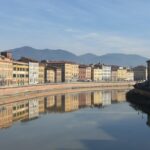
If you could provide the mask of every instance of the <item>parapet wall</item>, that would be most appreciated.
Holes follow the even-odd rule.
[[[58,91],[66,89],[76,89],[89,88],[106,87],[104,88],[109,87],[130,87],[134,85],[136,83],[134,82],[105,82],[101,83],[91,82],[84,83],[86,82],[82,83],[68,83],[52,84],[36,85],[31,86],[17,87],[1,88],[0,89],[0,97],[15,95],[18,95],[23,93],[30,94],[37,93],[41,93],[47,91],[55,91],[59,90]]]

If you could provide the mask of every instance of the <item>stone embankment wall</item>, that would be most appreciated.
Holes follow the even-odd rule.
[[[21,95],[22,93],[29,94],[46,92],[51,91],[59,91],[63,90],[76,89],[91,88],[95,88],[102,87],[100,88],[113,87],[111,88],[120,87],[130,87],[134,85],[136,83],[134,82],[109,82],[97,83],[93,82],[90,82],[86,83],[68,83],[52,84],[36,85],[30,86],[18,87],[14,87],[0,88],[0,98],[6,96],[6,97],[8,96]]]

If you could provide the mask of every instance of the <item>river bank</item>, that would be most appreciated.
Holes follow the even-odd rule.
[[[18,87],[2,88],[0,90],[0,104],[8,103],[16,101],[18,101],[31,98],[42,96],[53,95],[60,94],[64,94],[74,92],[94,90],[114,89],[127,89],[131,88],[132,89],[135,82],[109,82],[99,83],[90,82],[86,83],[70,83],[56,84],[38,85],[22,87]]]
[[[68,83],[52,84],[35,85],[30,86],[18,87],[14,87],[0,88],[0,97],[4,96],[8,96],[17,95],[24,93],[28,94],[35,93],[39,93],[39,92],[62,90],[67,89],[65,90],[74,89],[90,88],[105,87],[131,87],[136,83],[134,82],[103,82],[99,83],[95,82],[86,82],[80,83],[80,82],[78,83]]]
[[[131,99],[131,101],[135,101],[136,103],[137,99],[139,104],[139,101],[141,103],[145,103],[143,104],[147,103],[150,104],[150,91],[144,89],[140,89],[136,88],[134,89],[133,89],[127,93],[127,98]],[[136,98],[136,101],[135,100]]]

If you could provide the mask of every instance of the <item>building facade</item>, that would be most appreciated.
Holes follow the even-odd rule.
[[[34,85],[39,83],[39,62],[30,58],[24,57],[23,57],[18,61],[23,62],[24,62],[28,63],[29,67],[29,85]]]
[[[45,74],[45,82],[48,83],[54,83],[55,81],[55,69],[52,67],[46,67]]]
[[[92,76],[91,75],[92,81],[96,81],[94,82],[98,81],[102,81],[102,76],[103,78],[102,73],[102,69],[100,68],[92,68],[92,74],[91,72]]]
[[[127,74],[126,81],[134,81],[134,74],[133,70],[129,69],[127,69]]]
[[[79,65],[79,80],[82,81],[91,81],[91,67],[89,66],[83,65]]]
[[[123,67],[119,67],[117,71],[118,82],[119,81],[125,81],[127,77],[127,69]]]
[[[102,80],[105,81],[110,81],[111,79],[111,66],[103,65],[102,66]]]
[[[143,66],[138,66],[134,68],[133,67],[134,75],[134,80],[137,81],[143,81],[147,80],[147,67]]]
[[[111,70],[111,66],[106,65],[98,63],[99,64],[95,64],[94,67],[95,68],[100,68],[102,71],[102,80],[105,81],[110,81],[112,78],[111,74],[112,76]]]
[[[31,85],[38,84],[39,78],[39,63],[33,62],[29,62],[29,84]]]
[[[41,63],[39,63],[39,72],[38,83],[41,84],[45,83],[45,65]]]
[[[61,68],[57,68],[56,66],[55,71],[55,82],[57,83],[61,83],[62,81],[62,73]]]
[[[1,55],[0,58],[0,86],[11,86],[13,82],[13,66],[12,59],[6,57]]]
[[[29,64],[24,62],[17,61],[13,61],[13,85],[19,86],[28,85],[29,83]]]
[[[49,65],[47,66],[58,67],[56,68],[61,68],[62,82],[67,82],[76,81],[78,80],[79,72],[79,65],[75,63],[67,61],[50,61],[46,63]]]
[[[79,68],[79,81],[85,81],[86,79],[86,66],[82,65],[80,65]]]

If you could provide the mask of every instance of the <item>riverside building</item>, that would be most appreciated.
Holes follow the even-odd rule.
[[[29,64],[24,62],[17,61],[13,61],[13,85],[19,86],[28,85],[29,83]]]
[[[92,81],[98,82],[96,81],[102,81],[102,69],[100,68],[94,68],[96,67],[92,68]]]
[[[11,53],[7,52],[2,52],[0,56],[0,86],[11,86],[13,82],[13,68],[12,57]]]
[[[134,74],[134,80],[137,81],[142,81],[147,80],[147,67],[143,66],[138,66],[133,68]]]
[[[111,66],[105,65],[104,64],[100,67],[102,67],[102,80],[105,81],[110,81],[111,79]]]
[[[148,76],[147,77],[150,85],[150,60],[148,60],[147,63],[147,72]]]
[[[29,65],[29,85],[32,85],[40,83],[39,82],[39,65],[38,61],[34,60],[30,58],[22,57],[19,61],[28,63]]]
[[[39,63],[39,70],[38,83],[41,84],[45,83],[45,65],[41,63]]]
[[[48,83],[54,83],[55,81],[55,71],[53,67],[46,67],[45,74],[45,82]]]
[[[99,64],[95,64],[94,67],[94,68],[98,68],[102,70],[102,75],[101,73],[102,77],[102,80],[105,81],[111,81],[112,77],[111,74],[112,76],[111,70],[111,66],[106,65],[98,63]]]
[[[82,81],[91,81],[91,67],[86,65],[79,65],[79,80]]]
[[[73,62],[67,61],[50,61],[46,63],[48,64],[48,66],[56,67],[57,68],[61,68],[62,83],[63,82],[69,82],[76,81],[78,80],[79,72],[79,65]]]

